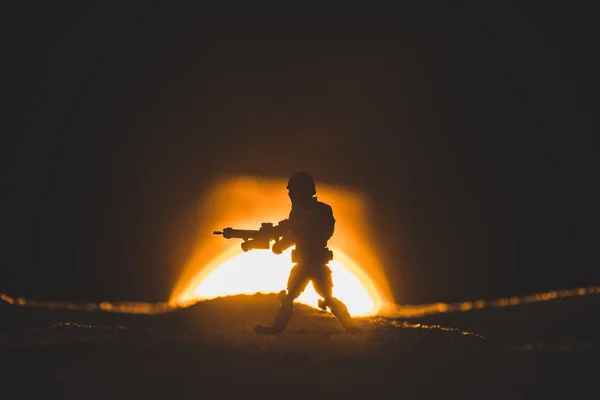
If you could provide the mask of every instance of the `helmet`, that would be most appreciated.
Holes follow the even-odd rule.
[[[298,172],[291,176],[286,187],[288,191],[298,194],[312,197],[316,194],[316,190],[315,183],[313,177],[309,174],[305,172]]]

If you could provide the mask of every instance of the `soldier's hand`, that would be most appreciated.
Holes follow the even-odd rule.
[[[272,251],[273,253],[278,255],[282,254],[283,250],[281,247],[280,242],[276,242],[278,243],[274,243],[272,247]]]
[[[279,221],[277,227],[282,230],[286,231],[290,230],[291,226],[289,219],[284,219],[286,220]]]

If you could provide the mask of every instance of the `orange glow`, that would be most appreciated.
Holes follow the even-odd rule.
[[[216,185],[202,203],[198,213],[199,225],[198,244],[183,270],[183,274],[172,295],[171,302],[182,305],[201,299],[244,293],[275,293],[285,288],[288,274],[292,266],[288,252],[277,256],[266,250],[253,250],[245,254],[240,249],[241,240],[213,236],[211,231],[230,226],[241,229],[259,229],[261,222],[277,222],[287,218],[290,208],[290,202],[285,189],[287,180],[252,178],[236,178]],[[330,263],[334,284],[334,295],[346,303],[352,315],[373,315],[392,302],[386,279],[374,254],[375,244],[368,240],[373,236],[367,223],[365,201],[357,194],[347,189],[317,183],[318,198],[332,206],[336,220],[336,227],[334,235],[330,242],[330,247],[334,252],[334,260]],[[298,301],[316,307],[318,297],[310,284]]]
[[[289,273],[293,265],[290,260],[291,254],[291,249],[278,256],[267,250],[257,250],[246,253],[237,254],[223,262],[196,287],[193,292],[193,297],[199,299],[206,299],[233,294],[275,293],[285,287]],[[333,294],[344,302],[352,315],[367,315],[376,313],[381,305],[381,299],[375,287],[367,276],[359,278],[361,272],[354,269],[355,273],[339,261],[335,260],[330,263],[334,285]],[[297,301],[309,305],[316,306],[319,297],[310,283]]]

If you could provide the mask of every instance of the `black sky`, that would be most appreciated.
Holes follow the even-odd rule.
[[[519,10],[457,11],[419,21],[388,17],[205,17],[195,13],[150,9],[85,9],[27,11],[15,14],[5,50],[6,94],[11,103],[3,148],[4,254],[0,291],[17,296],[72,300],[166,300],[196,237],[195,206],[210,181],[231,173],[284,177],[298,170],[310,170],[318,180],[354,186],[368,194],[374,209],[371,214],[396,299],[411,303],[502,296],[599,283],[596,259],[585,258],[572,219],[586,218],[580,184],[587,184],[592,164],[585,156],[590,148],[580,135],[592,128],[583,123],[588,104],[585,94],[591,74],[590,31],[574,14]]]

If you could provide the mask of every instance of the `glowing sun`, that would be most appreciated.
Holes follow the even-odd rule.
[[[201,283],[193,290],[193,296],[198,299],[205,299],[234,294],[276,293],[285,288],[289,273],[293,265],[290,260],[291,249],[278,256],[267,250],[255,250],[245,253],[237,254],[223,262],[203,279]],[[333,295],[345,303],[352,315],[365,315],[375,313],[381,305],[381,301],[372,283],[368,281],[366,277],[359,277],[353,273],[338,260],[334,260],[329,263],[334,284]],[[319,297],[315,291],[311,282],[306,289],[296,301],[316,307]]]
[[[227,240],[212,235],[212,231],[229,226],[239,229],[258,229],[262,222],[277,222],[287,217],[291,205],[285,187],[288,180],[251,177],[240,177],[221,181],[207,193],[198,210],[198,240],[171,295],[171,302],[178,305],[187,305],[199,300],[237,294],[276,293],[286,288],[289,272],[293,266],[290,255],[291,249],[278,256],[267,250],[254,250],[244,253],[240,247],[241,240]],[[333,207],[337,227],[328,247],[334,252],[334,259],[328,264],[332,271],[333,295],[344,302],[353,316],[374,315],[393,303],[385,275],[376,254],[377,243],[371,239],[377,236],[370,226],[366,211],[366,200],[357,193],[345,188],[318,183],[317,191],[321,199]],[[297,301],[316,307],[319,298],[310,283]]]

